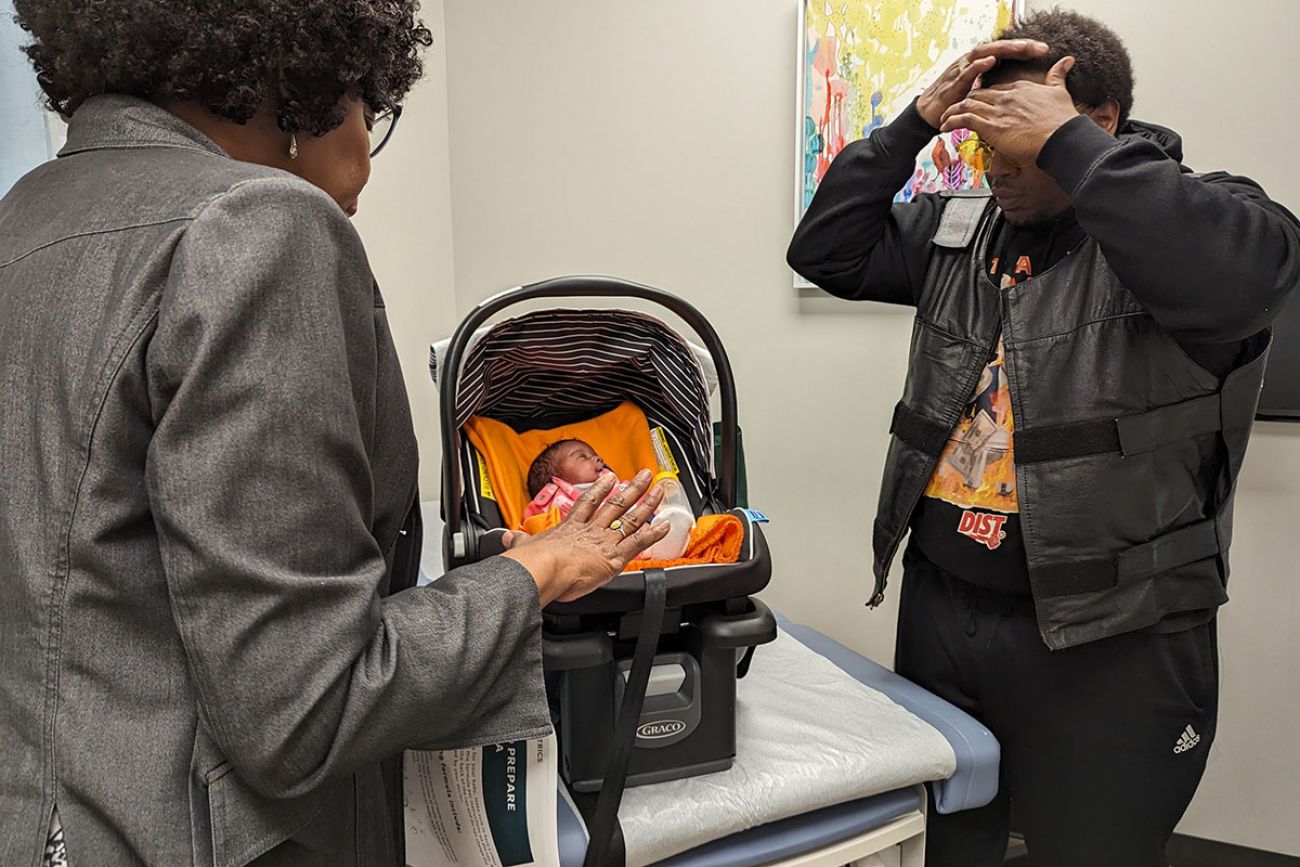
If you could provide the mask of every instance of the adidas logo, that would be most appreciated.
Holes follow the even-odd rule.
[[[1174,754],[1180,754],[1189,751],[1199,744],[1201,739],[1189,723],[1181,734],[1179,739],[1173,750]]]

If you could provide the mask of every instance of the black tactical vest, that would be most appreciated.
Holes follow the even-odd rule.
[[[1002,215],[984,193],[951,196],[933,241],[935,250],[918,303],[905,391],[895,413],[874,533],[875,605],[882,599],[889,567],[930,476],[1001,334],[1014,419],[1014,447],[1021,525],[1041,635],[1054,650],[1149,626],[1172,613],[1217,607],[1225,602],[1233,497],[1263,379],[1270,335],[1259,334],[1237,368],[1222,381],[1192,361],[1173,338],[1161,330],[1107,264],[1099,245],[1089,237],[1049,270],[1003,290],[988,276],[985,262]]]

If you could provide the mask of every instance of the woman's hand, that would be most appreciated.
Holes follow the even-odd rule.
[[[560,524],[536,536],[518,532],[508,533],[503,540],[508,549],[504,556],[521,564],[530,572],[536,582],[543,607],[554,601],[573,601],[600,587],[617,575],[640,553],[667,535],[670,528],[667,523],[647,524],[662,498],[662,489],[656,485],[638,505],[652,478],[650,471],[643,469],[625,489],[606,500],[617,481],[612,473],[605,473],[578,499],[567,518]]]

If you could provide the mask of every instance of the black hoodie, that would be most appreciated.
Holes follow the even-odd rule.
[[[1072,209],[1052,220],[1034,226],[1004,227],[985,265],[1008,281],[1020,281],[1053,266],[1088,235],[1097,241],[1114,271],[1160,326],[1175,338],[1194,361],[1222,378],[1235,367],[1245,340],[1268,327],[1287,294],[1300,282],[1300,223],[1252,181],[1220,172],[1198,176],[1182,165],[1182,142],[1176,132],[1130,120],[1115,139],[1083,115],[1061,127],[1044,146],[1036,163],[1071,196]],[[945,199],[928,193],[903,206],[891,202],[912,174],[916,154],[937,133],[916,112],[914,103],[889,125],[846,147],[830,167],[790,245],[788,260],[794,270],[832,294],[849,299],[914,304],[925,274]],[[913,519],[913,537],[922,555],[965,580],[1005,592],[1030,592],[1013,491],[1004,507],[973,508],[960,497],[943,497],[937,471],[934,487]],[[995,356],[967,415],[987,409],[1001,381]],[[977,515],[1001,512],[999,539]],[[1003,427],[1013,438],[1013,425],[1008,417]]]

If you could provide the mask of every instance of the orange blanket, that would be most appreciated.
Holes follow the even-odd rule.
[[[701,516],[692,530],[686,550],[681,558],[670,560],[635,560],[623,571],[635,571],[646,568],[666,568],[678,566],[717,563],[733,563],[738,560],[744,537],[744,524],[738,517],[732,514]],[[558,524],[562,519],[556,509],[533,517],[524,522],[523,529],[531,534],[540,533]]]
[[[682,557],[672,560],[634,560],[625,571],[633,571],[646,568],[667,568],[676,566],[715,563],[734,563],[738,560],[744,537],[744,525],[737,516],[729,514],[703,516],[697,519],[697,525],[692,529],[689,543]]]

